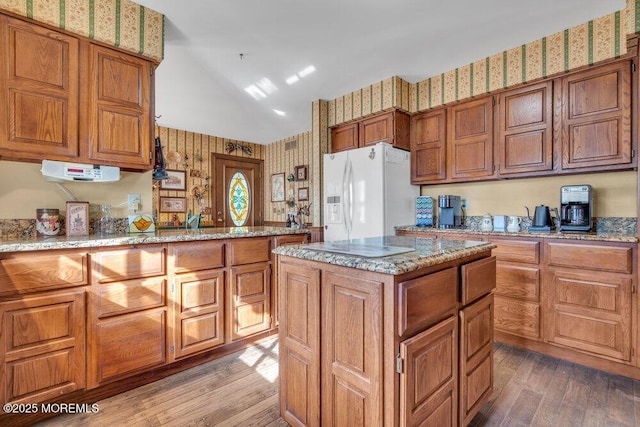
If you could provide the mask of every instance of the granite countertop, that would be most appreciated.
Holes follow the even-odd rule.
[[[480,241],[467,241],[400,236],[385,236],[379,237],[336,242],[331,242],[337,244],[353,244],[375,249],[388,246],[410,248],[412,251],[394,255],[378,257],[369,257],[357,255],[329,252],[318,249],[323,247],[321,243],[317,244],[282,246],[273,250],[276,254],[352,268],[394,275],[401,274],[472,255],[495,248],[496,244]]]
[[[638,238],[636,234],[624,231],[611,231],[607,232],[603,231],[578,233],[558,232],[531,232],[527,231],[513,232],[483,231],[473,228],[457,228],[443,229],[432,227],[420,227],[412,225],[408,226],[401,226],[395,227],[396,231],[405,231],[431,233],[435,232],[440,233],[463,234],[489,236],[519,237],[557,239],[566,239],[615,242],[638,243]]]
[[[160,230],[153,233],[127,234],[112,234],[104,236],[99,235],[77,236],[70,236],[36,237],[25,239],[0,239],[0,253],[43,250],[104,247],[113,246],[192,241],[238,238],[272,236],[290,234],[302,234],[309,233],[308,229],[296,229],[281,227],[265,226],[250,227],[210,228],[194,230]]]

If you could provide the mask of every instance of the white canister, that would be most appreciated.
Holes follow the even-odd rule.
[[[520,230],[521,218],[518,216],[509,216],[508,219],[507,231],[512,232],[519,232]]]
[[[491,215],[488,213],[482,217],[480,224],[480,230],[483,231],[491,231],[493,227]]]

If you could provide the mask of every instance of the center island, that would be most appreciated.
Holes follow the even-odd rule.
[[[491,251],[496,245],[486,242],[392,236],[281,247],[276,249],[279,290],[280,413],[289,425],[320,426],[406,426],[421,425],[448,426],[467,425],[491,395],[493,388],[493,294],[496,278],[496,263]]]

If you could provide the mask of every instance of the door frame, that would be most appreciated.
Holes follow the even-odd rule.
[[[253,199],[254,205],[254,226],[262,226],[264,222],[264,160],[260,159],[247,158],[216,153],[211,153],[210,159],[211,163],[211,184],[209,189],[212,208],[212,219],[214,223],[217,219],[217,214],[218,210],[216,194],[216,187],[215,180],[218,172],[216,168],[216,164],[217,160],[227,160],[237,162],[250,164],[259,166],[257,180],[253,189],[254,195]],[[226,196],[227,190],[225,186],[224,192]],[[224,212],[226,213],[226,205]],[[226,214],[225,215],[225,223],[226,221]],[[255,191],[259,188],[258,192]]]

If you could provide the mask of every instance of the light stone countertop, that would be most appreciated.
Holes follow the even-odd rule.
[[[295,229],[283,227],[263,226],[252,227],[209,228],[194,230],[160,230],[153,233],[97,235],[81,236],[66,236],[36,237],[25,239],[0,239],[0,253],[60,249],[91,248],[125,245],[154,244],[160,243],[194,241],[254,237],[272,236],[292,234],[303,234],[308,233],[309,229]]]
[[[399,236],[384,236],[379,237],[346,241],[332,242],[338,244],[355,244],[375,248],[384,246],[401,247],[408,247],[415,250],[408,252],[390,256],[376,257],[370,257],[330,252],[318,249],[323,244],[316,244],[283,246],[276,248],[273,252],[280,255],[358,269],[394,275],[401,274],[480,253],[495,248],[496,244],[480,241],[468,241]]]

